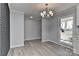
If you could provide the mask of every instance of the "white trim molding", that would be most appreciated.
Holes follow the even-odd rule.
[[[40,37],[36,38],[29,38],[23,40],[25,41],[29,40],[33,40],[42,39]]]
[[[66,47],[72,49],[72,47],[67,46],[60,43],[54,42],[56,41],[48,40],[43,40],[40,42],[45,42],[49,41],[54,43],[58,45],[60,45],[64,47]]]
[[[14,48],[24,46],[24,44],[20,44],[18,45],[10,46],[10,48]]]

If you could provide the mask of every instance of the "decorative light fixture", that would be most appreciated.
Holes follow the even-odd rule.
[[[42,18],[46,17],[47,18],[52,17],[54,14],[54,10],[50,9],[48,9],[48,4],[45,4],[46,7],[40,14]]]

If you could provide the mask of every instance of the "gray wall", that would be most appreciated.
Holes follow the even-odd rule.
[[[30,18],[25,18],[24,23],[24,39],[27,40],[40,39],[41,37],[41,20],[40,22],[39,17],[38,19],[34,19],[33,17],[32,21]]]
[[[55,42],[59,42],[59,38],[58,34],[59,36],[58,29],[58,21],[57,16],[56,18],[52,18],[50,19],[51,23],[50,21],[51,25],[51,29],[50,36],[50,41]]]
[[[10,44],[10,37],[9,30],[10,32],[9,24],[10,26],[9,21],[9,9],[8,4],[4,3],[0,4],[0,55],[4,56],[5,54],[6,56],[9,50]]]
[[[10,10],[10,48],[11,48],[17,47],[24,46],[24,12],[19,11],[11,9]]]
[[[51,27],[52,29],[51,25],[50,21],[51,23],[50,19],[43,18],[42,21],[42,33],[41,31],[42,35],[42,42],[47,41],[51,40],[50,39],[50,37]]]
[[[75,32],[76,36],[74,37],[79,36],[79,28],[77,26],[79,26],[79,5],[77,5],[76,13],[76,34]]]
[[[0,5],[0,57],[1,55],[1,3]]]

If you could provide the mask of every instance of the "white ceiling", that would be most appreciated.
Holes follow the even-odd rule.
[[[32,16],[35,17],[40,17],[40,14],[41,10],[45,8],[45,4],[44,6],[45,3],[10,3],[9,6],[10,8],[16,10],[24,12],[25,16],[28,17]],[[75,5],[78,5],[75,3],[49,3],[49,7],[48,5],[49,8],[53,8],[57,11],[65,10],[66,9]]]

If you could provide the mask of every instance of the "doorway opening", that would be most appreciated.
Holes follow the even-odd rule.
[[[73,31],[73,16],[72,16],[70,17],[61,18],[61,23],[60,27],[61,25],[60,34],[60,42],[67,43],[65,44],[72,45],[72,41]]]

